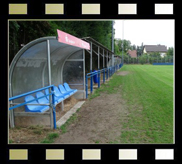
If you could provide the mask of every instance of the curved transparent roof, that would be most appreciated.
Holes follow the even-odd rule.
[[[51,83],[57,86],[62,83],[66,82],[73,86],[77,87],[77,89],[84,90],[84,72],[85,74],[83,49],[78,47],[73,46],[58,42],[57,37],[44,37],[35,40],[31,42],[26,45],[17,53],[12,62],[10,66],[9,75],[10,93],[10,97],[41,88],[49,85],[48,80],[48,49],[47,40],[49,40],[50,46]],[[108,67],[112,65],[111,60],[111,55],[114,53],[110,51],[105,47],[96,41],[91,38],[83,38],[87,41],[93,43],[92,52],[93,50],[93,59],[95,55],[97,59],[98,45],[100,48],[100,58],[105,57],[105,66]],[[115,56],[115,64],[121,62],[121,58],[119,56]],[[106,66],[106,57],[108,54],[108,63]],[[98,62],[92,61],[92,65],[96,64],[97,66]]]
[[[65,62],[67,58],[77,58],[80,56],[81,60],[83,57],[83,51],[81,48],[68,45],[61,43],[57,41],[56,37],[43,37],[45,38],[40,38],[33,41],[24,46],[16,55],[13,60],[10,66],[9,78],[10,84],[10,96],[14,96],[43,87],[47,86],[48,84],[48,68],[47,63],[48,59],[47,52],[47,40],[51,41],[50,42],[51,72],[51,83],[55,85],[58,85],[64,82],[63,75],[63,71]]]

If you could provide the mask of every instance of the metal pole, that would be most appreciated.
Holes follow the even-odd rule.
[[[98,45],[98,89],[100,86],[100,71],[99,73],[100,67],[100,47]]]
[[[90,70],[92,73],[92,41],[90,44]]]
[[[90,44],[90,74],[92,71],[92,41]],[[92,89],[93,83],[93,77],[91,75],[90,80],[90,91],[92,94],[93,87]]]
[[[112,52],[114,52],[114,31],[113,27],[114,25],[114,21],[112,21]]]
[[[48,79],[49,87],[51,84],[51,70],[50,61],[51,63],[50,58],[50,43],[48,39],[47,41],[47,55],[48,59],[47,57],[48,71]],[[50,110],[51,108],[50,115],[50,120],[51,128],[53,128],[53,109],[51,106]],[[52,96],[55,96],[53,95],[49,95],[49,103],[53,105],[54,107],[54,104],[52,104]],[[49,88],[49,93],[51,93],[51,88]]]
[[[113,30],[114,21],[112,21],[112,51],[114,54],[114,28]],[[114,55],[112,53],[112,59],[111,57],[112,63],[112,68],[114,65]]]
[[[103,77],[103,84],[105,81],[105,66],[104,53],[104,48],[103,51],[103,70],[104,68]]]
[[[104,56],[104,48],[103,50],[103,69],[105,67],[105,63]]]
[[[53,106],[52,104],[53,110],[53,121],[54,129],[56,129],[56,111],[54,103],[55,105],[55,98],[53,93],[52,95],[52,102]],[[54,87],[52,85],[51,90],[54,94]],[[52,112],[51,111],[51,113],[52,113]],[[52,118],[52,117],[51,116],[51,118]]]
[[[86,100],[88,97],[88,78],[86,73]]]
[[[98,45],[98,71],[100,68],[100,47]]]
[[[107,53],[107,63],[106,61],[107,65],[107,69],[108,67],[108,50]]]
[[[107,80],[108,78],[108,51],[105,52],[107,52],[106,55],[106,62],[107,74]]]
[[[9,109],[8,107],[9,119],[10,127],[13,128],[14,128],[14,110],[9,110]],[[12,88],[11,83],[12,79],[11,81],[12,75],[12,71],[10,71],[9,74],[9,97],[12,97]],[[8,102],[11,104],[13,101]],[[11,105],[10,106],[11,108]]]
[[[122,63],[123,65],[123,61],[124,49],[123,51],[124,47],[124,21],[123,19],[122,30]]]
[[[85,91],[85,50],[83,48],[83,75],[84,89],[84,94],[83,98],[85,99],[86,98]]]

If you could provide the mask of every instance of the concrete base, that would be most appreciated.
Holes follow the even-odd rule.
[[[81,107],[84,103],[86,101],[80,101],[72,108],[62,117],[56,122],[57,127],[59,127],[66,123],[67,120],[75,113],[76,113],[77,109]]]

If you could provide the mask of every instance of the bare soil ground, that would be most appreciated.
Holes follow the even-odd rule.
[[[79,112],[77,112],[77,119],[70,124],[67,128],[67,132],[63,134],[61,133],[61,129],[53,130],[40,126],[31,126],[23,128],[18,127],[14,129],[9,129],[9,139],[14,141],[12,143],[38,143],[46,137],[48,133],[53,132],[59,133],[59,138],[56,139],[54,143],[85,143],[83,144],[90,143],[110,143],[110,141],[119,141],[120,135],[121,137],[122,126],[121,122],[127,121],[128,110],[123,99],[122,100],[121,94],[109,94],[103,93],[99,96],[91,100],[86,101],[81,108]],[[61,110],[58,104],[57,109],[57,117],[60,117],[66,113],[77,101],[72,98],[72,100],[68,100],[65,104],[65,111],[60,112]],[[67,105],[72,103],[69,102],[73,102],[71,106]]]
[[[125,108],[125,103],[123,99],[121,98],[121,94],[109,94],[103,93],[98,97],[96,98],[86,102],[78,113],[78,119],[72,124],[67,128],[67,132],[63,134],[59,135],[61,136],[55,140],[55,143],[108,143],[113,140],[116,141],[120,139],[122,126],[121,122],[126,121],[125,119],[128,113],[127,108]]]
[[[101,93],[101,95],[93,99],[86,101],[81,108],[76,114],[78,118],[71,123],[71,124],[66,127],[66,133],[62,133],[61,129],[51,130],[49,127],[47,128],[39,126],[33,126],[22,128],[17,127],[9,130],[9,140],[13,141],[13,143],[38,143],[46,137],[48,133],[53,132],[59,133],[59,137],[53,143],[62,143],[77,144],[81,143],[85,144],[90,143],[109,143],[115,141],[121,142],[121,133],[123,128],[122,123],[128,121],[128,117],[129,111],[125,101],[122,98],[121,94],[120,94],[122,86],[119,86],[117,93],[113,94]],[[65,101],[64,111],[61,110],[61,104],[57,105],[56,111],[57,121],[61,117],[75,105],[79,101],[72,97]],[[125,71],[121,71],[116,73],[118,75],[124,76],[131,72]]]
[[[120,71],[115,74],[119,75],[124,76],[132,72],[126,71]]]

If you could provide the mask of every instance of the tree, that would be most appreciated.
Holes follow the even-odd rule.
[[[131,50],[136,50],[137,49],[135,44],[131,46]]]
[[[167,56],[173,56],[173,47],[169,47],[167,51]]]
[[[141,56],[143,53],[143,46],[144,48],[143,43],[142,41],[141,46],[137,46],[137,56]]]
[[[35,39],[42,37],[49,36],[57,36],[57,29],[59,29],[66,32],[79,38],[87,37],[91,37],[102,44],[106,47],[111,50],[112,25],[112,21],[10,21],[9,24],[9,48],[10,46],[9,55],[9,59],[10,63],[17,52],[21,49],[21,45],[24,45]]]
[[[118,47],[120,52],[122,52],[123,49],[124,53],[127,53],[127,51],[132,49],[131,46],[131,42],[129,40],[125,40],[117,39],[116,38],[115,43]]]

